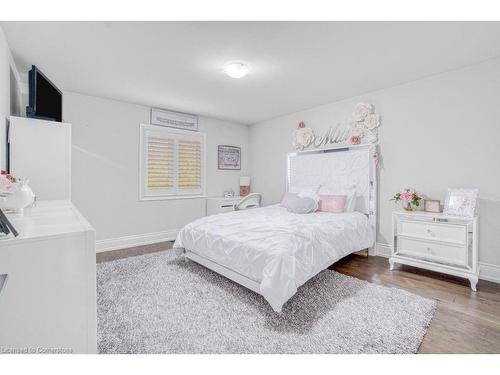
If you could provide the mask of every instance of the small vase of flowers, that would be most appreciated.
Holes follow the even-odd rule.
[[[397,192],[392,199],[396,202],[401,201],[405,210],[410,211],[414,211],[416,207],[420,207],[420,201],[424,198],[415,191],[411,189],[403,189],[401,192]]]

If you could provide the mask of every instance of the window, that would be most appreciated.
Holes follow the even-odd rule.
[[[160,199],[198,197],[205,195],[205,134],[197,132],[181,130],[152,125],[141,125],[140,135],[141,149],[140,172],[140,199]]]

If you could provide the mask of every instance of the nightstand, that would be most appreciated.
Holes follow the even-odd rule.
[[[234,210],[234,205],[240,201],[243,198],[239,196],[232,197],[210,197],[206,198],[206,216],[220,213],[229,212]]]
[[[456,276],[466,278],[470,281],[471,289],[475,291],[479,273],[478,260],[478,217],[468,218],[449,216],[439,213],[396,211],[392,216],[393,244],[389,261],[391,271],[396,263],[423,268]]]

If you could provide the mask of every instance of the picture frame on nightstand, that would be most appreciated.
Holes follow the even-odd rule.
[[[476,202],[478,193],[478,189],[462,189],[448,188],[443,212],[447,215],[471,218],[475,216]]]

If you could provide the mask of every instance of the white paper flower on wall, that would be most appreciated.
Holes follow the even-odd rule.
[[[366,143],[377,143],[378,141],[378,136],[377,132],[369,131],[367,131],[364,136],[363,138],[363,142]]]
[[[365,119],[364,122],[365,125],[367,129],[372,130],[378,128],[380,124],[380,116],[377,114],[368,114]]]
[[[373,113],[373,107],[371,104],[367,103],[358,103],[355,108],[355,110],[354,117],[355,121],[362,122],[368,115]]]
[[[310,128],[306,128],[304,123],[302,122],[298,124],[298,128],[293,132],[293,144],[294,148],[298,150],[302,150],[306,147],[307,147],[313,142],[314,138],[314,131]]]
[[[365,126],[364,123],[360,122],[355,122],[355,121],[351,123],[351,129],[350,134],[353,135],[358,136],[362,139],[365,135],[367,131]]]

